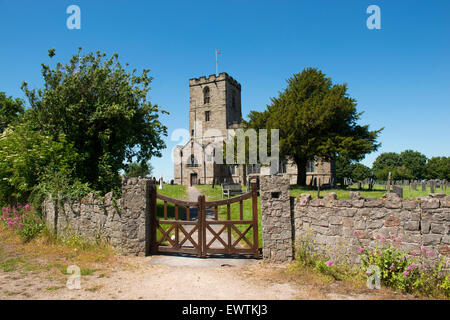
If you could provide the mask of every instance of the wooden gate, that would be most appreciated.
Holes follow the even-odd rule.
[[[253,185],[251,191],[233,198],[216,201],[206,201],[203,195],[199,196],[197,202],[193,202],[176,199],[157,193],[155,185],[151,187],[151,210],[152,254],[165,253],[176,253],[195,254],[199,257],[206,257],[213,254],[240,255],[251,255],[255,258],[259,257],[258,214],[257,205],[257,192],[256,185]],[[244,219],[244,201],[251,198],[251,218]],[[239,203],[239,213],[231,207],[233,203]],[[226,208],[225,212],[219,215],[220,208]]]

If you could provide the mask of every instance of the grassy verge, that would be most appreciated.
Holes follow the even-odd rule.
[[[429,298],[450,299],[450,279],[448,273],[444,268],[445,264],[444,259],[439,263],[431,263],[430,257],[432,252],[417,254],[412,258],[406,256],[406,252],[399,249],[397,245],[400,240],[392,238],[380,240],[380,243],[375,250],[364,247],[361,242],[359,252],[361,259],[361,263],[357,265],[348,263],[349,259],[335,261],[322,252],[318,251],[311,238],[311,229],[305,232],[296,240],[296,259],[287,272],[302,276],[308,275],[308,277],[313,278],[324,284],[336,283],[340,286],[366,291],[370,283],[374,289],[375,278],[379,279],[378,290],[398,292],[420,298],[424,297]]]
[[[214,201],[222,199],[222,191],[219,185],[213,189],[211,185],[199,185],[195,187],[206,196],[207,201]],[[253,217],[252,212],[252,199],[248,199],[243,202],[243,212],[244,220],[252,220]],[[232,220],[240,220],[240,209],[239,202],[231,205],[230,208],[230,215]],[[261,221],[260,200],[258,196],[257,206],[258,204],[258,231],[259,247],[262,247],[262,232]],[[219,206],[218,208],[219,220],[227,220],[227,206]],[[253,237],[253,228],[247,233],[246,237],[252,241]],[[249,226],[247,225],[238,225],[237,227],[242,233]],[[245,247],[248,246],[245,241],[241,240],[240,244]],[[235,233],[233,233],[234,238],[239,236]],[[246,188],[244,186],[242,191],[246,192]]]
[[[355,187],[350,187],[346,189],[326,189],[320,191],[320,198],[331,192],[336,192],[338,199],[345,199],[349,198],[349,191],[356,191],[360,192],[363,197],[374,198],[381,198],[383,194],[387,192],[384,185],[375,184],[372,190],[368,190],[368,186],[364,185],[360,190]],[[422,191],[420,184],[416,190],[412,190],[409,186],[403,186],[403,199],[409,199],[419,197],[427,196],[431,191],[428,185],[426,191]],[[291,197],[299,197],[303,193],[307,193],[311,194],[312,198],[317,198],[317,190],[310,187],[296,185],[292,185],[290,191]],[[435,187],[435,193],[445,193],[450,196],[450,187],[445,192],[442,188],[436,189]]]
[[[37,236],[29,241],[25,241],[19,236],[15,230],[11,230],[3,225],[0,225],[0,272],[19,274],[23,277],[29,275],[36,275],[43,276],[49,279],[60,281],[61,285],[47,290],[57,290],[57,287],[63,287],[67,277],[67,268],[71,265],[79,266],[82,276],[91,276],[102,270],[109,262],[113,261],[114,255],[114,251],[112,247],[103,242],[90,242],[77,236],[68,234],[63,237],[57,237],[45,229]]]

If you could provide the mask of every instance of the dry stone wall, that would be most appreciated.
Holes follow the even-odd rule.
[[[374,249],[378,245],[383,245],[383,241],[392,241],[394,245],[409,253],[420,253],[423,247],[426,251],[432,251],[435,259],[450,256],[450,197],[442,194],[433,194],[429,196],[410,200],[401,199],[396,194],[390,193],[381,199],[364,198],[357,192],[350,192],[350,199],[338,200],[335,193],[328,194],[322,199],[311,199],[310,194],[302,194],[300,198],[287,200],[284,196],[280,203],[273,200],[264,190],[268,190],[272,193],[279,191],[284,194],[287,183],[283,177],[277,176],[261,179],[261,202],[263,222],[263,249],[265,258],[270,251],[272,260],[281,261],[287,261],[286,257],[271,253],[285,250],[286,246],[284,242],[273,240],[268,230],[273,230],[281,233],[292,228],[292,243],[299,245],[301,241],[308,241],[319,252],[335,260],[345,260],[352,263],[358,263],[361,244],[366,247]],[[291,216],[293,220],[283,219],[273,220],[280,208],[283,216]]]
[[[150,249],[150,208],[149,189],[151,185],[151,179],[142,179],[132,178],[122,180],[122,199],[113,200],[113,193],[106,194],[104,198],[96,198],[94,194],[89,194],[87,198],[75,201],[67,200],[56,201],[49,196],[44,203],[43,210],[47,225],[58,233],[71,232],[89,239],[101,238],[106,240],[124,254],[147,255]]]

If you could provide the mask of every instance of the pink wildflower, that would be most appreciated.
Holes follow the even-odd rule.
[[[424,255],[426,253],[426,249],[423,247],[422,246],[421,251]]]
[[[410,273],[408,271],[404,271],[404,275],[406,276]]]
[[[393,270],[395,267],[393,264],[388,268],[391,270]]]
[[[353,234],[355,235],[353,236],[358,236],[359,235],[359,231],[358,230],[354,230]]]
[[[433,255],[434,253],[434,251],[432,250],[430,250],[426,253],[429,255]]]
[[[411,250],[411,255],[416,255],[417,253],[414,249],[412,252]]]
[[[333,264],[332,260],[331,259],[326,262],[326,263],[328,266],[332,266]]]
[[[359,248],[359,252],[361,253],[364,252],[365,249],[363,248]]]
[[[381,242],[385,242],[386,240],[387,239],[383,236],[381,236]]]
[[[397,242],[401,242],[402,240],[402,238],[400,236],[396,238],[395,241]]]

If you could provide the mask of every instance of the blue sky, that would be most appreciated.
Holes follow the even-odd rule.
[[[0,0],[0,90],[12,96],[25,98],[19,86],[24,79],[33,87],[42,87],[41,62],[48,63],[47,50],[55,47],[57,61],[67,62],[80,45],[87,51],[117,52],[121,62],[129,62],[131,68],[150,68],[153,81],[149,99],[171,113],[161,119],[168,127],[167,148],[160,159],[152,159],[156,174],[169,179],[174,175],[170,151],[179,142],[170,140],[171,133],[178,128],[187,128],[189,100],[188,79],[215,73],[215,48],[220,49],[219,72],[225,71],[241,83],[243,116],[247,116],[250,110],[263,110],[273,97],[285,88],[287,78],[307,67],[317,67],[338,83],[348,82],[350,96],[358,100],[358,111],[364,111],[361,121],[374,129],[385,127],[380,139],[382,146],[379,151],[368,155],[362,162],[370,166],[379,153],[412,149],[422,152],[427,156],[449,156],[450,84],[450,1],[363,1],[359,0],[325,1],[265,1],[243,0],[189,1],[22,1]],[[74,3],[81,8],[81,30],[69,30],[66,26],[66,8]],[[367,7],[373,3],[381,8],[381,30],[370,30],[366,27]]]

